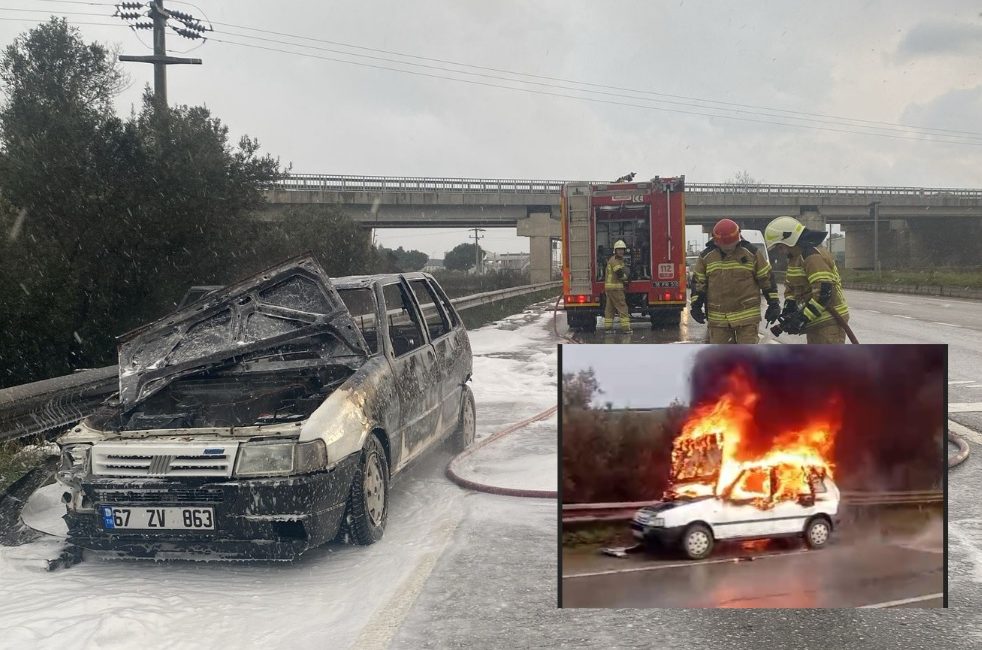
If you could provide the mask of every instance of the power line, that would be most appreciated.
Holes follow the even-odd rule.
[[[936,135],[927,133],[918,133],[905,129],[881,126],[865,126],[845,124],[835,121],[775,114],[741,109],[722,109],[685,102],[625,96],[619,93],[571,87],[542,82],[513,79],[496,75],[460,70],[454,70],[438,66],[408,62],[390,58],[366,55],[329,48],[291,43],[285,43],[280,40],[229,32],[224,32],[232,36],[328,52],[345,56],[357,57],[401,65],[418,67],[456,74],[461,74],[515,83],[526,84],[575,92],[589,93],[621,98],[710,110],[726,110],[732,112],[766,117],[813,122],[841,126],[849,126],[859,129],[874,129],[908,135]],[[978,136],[942,136],[951,138],[978,139],[982,145],[982,135]]]
[[[764,124],[772,126],[784,126],[812,130],[881,137],[910,141],[922,141],[943,144],[982,146],[982,142],[976,142],[944,138],[955,138],[956,136],[913,137],[868,131],[862,131],[755,119],[716,113],[697,112],[589,97],[584,97],[528,88],[509,86],[468,79],[464,79],[390,67],[386,66],[325,56],[221,39],[212,37],[210,41],[270,51],[376,69],[386,70],[417,76],[446,80],[475,85],[510,90],[532,94],[551,96],[584,101],[664,112],[676,113]],[[711,107],[704,107],[708,110],[715,110]]]
[[[104,17],[107,18],[112,17],[111,14],[87,12],[77,12],[73,11],[71,12],[58,12],[58,15],[69,15],[92,16]],[[44,10],[26,9],[6,7],[0,7],[0,10],[7,11],[13,11],[31,13],[40,13],[52,15],[52,11]]]
[[[403,52],[363,46],[343,42],[305,36],[222,22],[213,22],[217,25],[277,35],[302,40],[306,40],[367,51],[394,55],[403,57],[507,74],[607,89],[692,101],[807,116],[849,121],[867,124],[918,130],[982,136],[982,132],[918,126],[891,122],[800,111],[694,97],[640,89],[634,89],[550,76],[533,74],[486,66],[463,63],[451,60],[417,55]],[[299,44],[285,43],[289,45],[303,46]],[[248,38],[248,35],[236,35]]]
[[[72,21],[72,25],[92,25],[97,26],[120,27],[126,28],[128,26],[114,23],[104,23],[80,21]],[[0,17],[0,21],[11,22],[25,22],[37,24],[37,20],[29,18],[14,18]]]

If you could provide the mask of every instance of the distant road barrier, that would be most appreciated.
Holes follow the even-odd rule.
[[[659,501],[642,501],[638,502],[608,503],[566,504],[562,506],[562,523],[613,522],[625,522],[630,520],[638,509],[657,503]],[[939,491],[904,491],[882,492],[841,491],[840,503],[849,506],[916,505],[943,503],[943,493]]]
[[[46,433],[73,425],[95,409],[108,397],[118,390],[118,366],[113,366],[81,371],[73,374],[12,387],[0,390],[0,440],[13,439]],[[508,288],[450,299],[456,309],[461,311],[550,289],[560,287],[561,282],[549,282]]]

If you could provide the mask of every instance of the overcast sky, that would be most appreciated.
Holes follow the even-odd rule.
[[[688,404],[689,398],[689,378],[695,354],[706,346],[696,345],[563,345],[562,350],[562,361],[563,373],[573,373],[593,367],[600,389],[605,392],[595,398],[595,406],[602,406],[609,402],[616,408],[627,408],[664,407],[677,399]]]
[[[823,2],[636,1],[619,2],[499,0],[495,2],[393,1],[332,2],[299,0],[277,2],[197,0],[194,5],[166,0],[166,5],[219,22],[356,45],[372,51],[217,25],[210,41],[189,55],[203,58],[203,66],[170,66],[168,91],[171,103],[206,104],[238,134],[247,133],[299,173],[566,179],[611,179],[632,170],[641,178],[684,174],[691,182],[723,181],[741,169],[766,182],[813,184],[863,184],[982,187],[982,3],[965,1]],[[0,42],[7,43],[32,24],[11,19],[43,20],[46,14],[14,12],[6,8],[106,14],[102,16],[67,15],[71,22],[121,23],[109,3],[69,3],[47,0],[8,0],[0,12]],[[464,229],[431,232],[390,230],[378,234],[382,244],[418,248],[436,257],[466,238]],[[79,25],[86,39],[120,44],[124,53],[149,54],[150,34],[117,27]],[[483,244],[493,252],[527,251],[527,241],[511,229],[489,230]],[[118,100],[126,113],[152,78],[151,65],[126,63],[133,84]],[[886,131],[892,138],[841,132],[872,126],[897,129],[881,123],[930,127],[960,143],[941,143],[923,131]],[[376,49],[553,78],[524,78],[543,85],[518,84],[505,73],[383,53]],[[776,126],[804,113],[853,118],[807,123],[821,130]],[[264,47],[408,70],[416,75],[260,49]],[[290,42],[407,62],[396,63],[286,45]],[[745,121],[671,111],[708,112],[709,105]],[[520,91],[423,76],[430,75],[524,88]],[[167,39],[176,52],[191,43],[172,34]],[[558,79],[599,84],[577,88]],[[593,98],[607,103],[558,97],[554,94]]]

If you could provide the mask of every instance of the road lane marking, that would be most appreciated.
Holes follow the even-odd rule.
[[[882,302],[893,304],[901,305],[905,305],[905,306],[909,304],[908,302],[895,301],[889,300],[883,300]]]
[[[913,317],[908,315],[898,314],[892,314],[892,316],[907,319],[913,319]]]
[[[860,606],[860,608],[887,608],[907,604],[931,600],[943,599],[944,593],[936,593],[904,599],[889,601],[867,605]]]
[[[977,402],[973,403],[948,403],[948,413],[982,412],[982,402]]]
[[[951,420],[948,420],[948,424],[949,430],[959,436],[976,444],[982,445],[982,433],[977,432],[972,429]]]
[[[975,383],[975,380],[949,380],[948,383],[949,385],[962,384],[970,384]]]
[[[937,321],[932,321],[933,324],[937,324],[950,327],[957,327],[955,328],[961,327],[960,325]]]
[[[869,309],[865,311],[867,311],[871,313],[879,314],[883,313],[881,311],[873,309]]]
[[[738,557],[734,558],[724,558],[683,563],[667,564],[663,564],[651,566],[601,571],[563,575],[563,579],[579,578],[626,573],[686,567],[690,567],[709,564],[736,563],[743,561],[747,561],[745,558]],[[756,560],[774,557],[783,557],[808,552],[807,550],[800,550],[791,552],[764,554],[765,555],[750,556],[752,560]]]
[[[410,575],[405,578],[402,583],[385,605],[378,608],[363,629],[353,647],[383,650],[388,648],[392,639],[398,631],[411,610],[436,564],[448,546],[460,521],[456,519],[442,524],[443,530],[436,532],[444,537],[435,549],[424,555]]]

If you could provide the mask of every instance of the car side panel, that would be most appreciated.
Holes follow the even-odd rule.
[[[379,428],[385,431],[388,437],[393,469],[401,463],[402,450],[401,407],[392,367],[386,358],[379,354],[373,356],[337,390],[328,397],[314,412],[301,428],[300,441],[322,438],[327,446],[329,463],[361,450],[368,434],[372,429]]]

